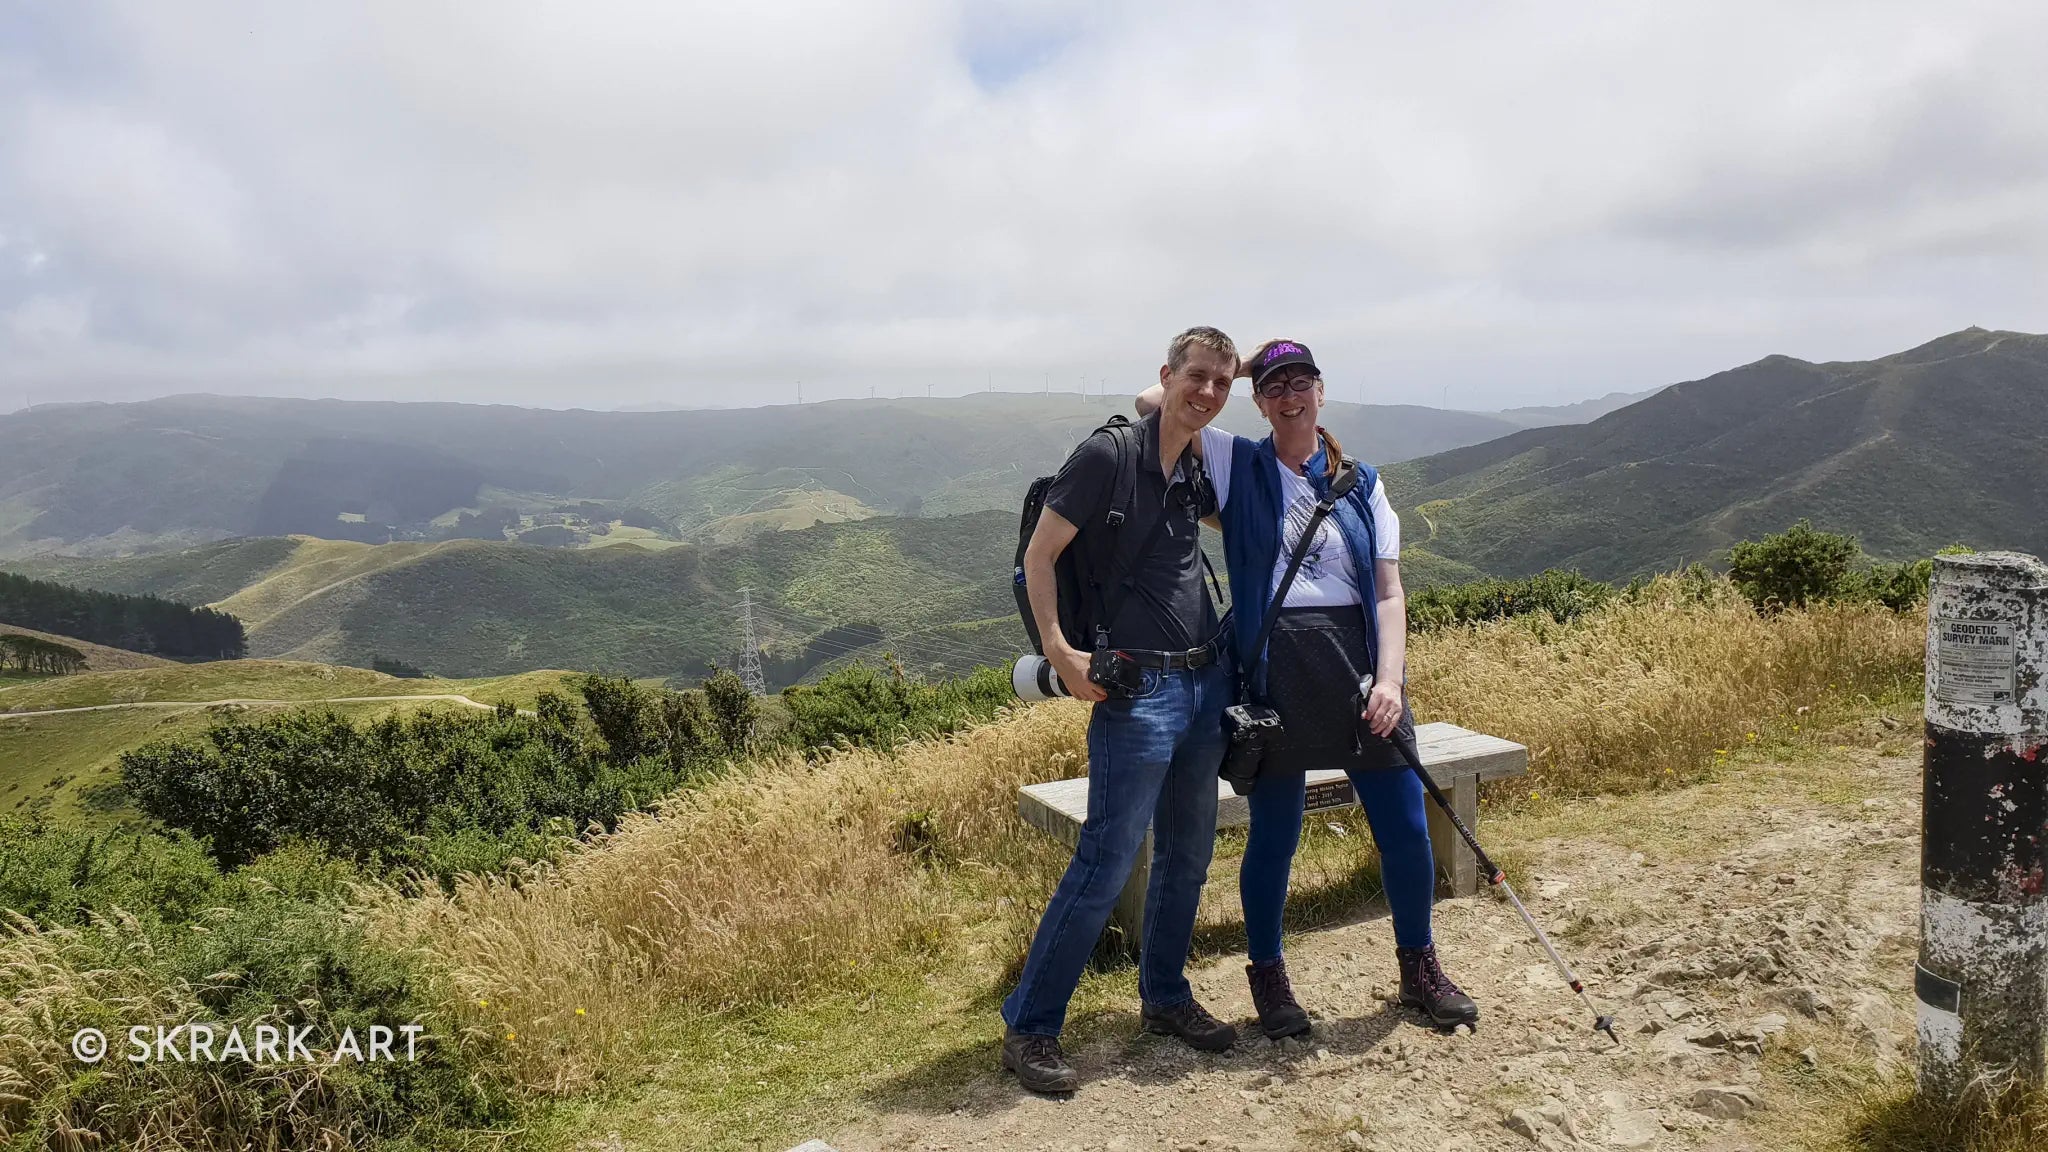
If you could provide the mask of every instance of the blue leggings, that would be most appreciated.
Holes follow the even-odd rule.
[[[1432,944],[1431,913],[1436,871],[1424,808],[1426,794],[1414,771],[1404,768],[1352,769],[1348,774],[1380,852],[1383,881],[1398,946],[1414,948]],[[1248,798],[1250,829],[1240,871],[1240,890],[1250,958],[1255,963],[1281,958],[1282,918],[1293,858],[1299,843],[1304,814],[1305,776],[1299,770],[1261,774]]]

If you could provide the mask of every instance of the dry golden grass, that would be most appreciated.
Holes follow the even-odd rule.
[[[635,817],[557,865],[510,881],[473,879],[451,896],[384,900],[376,918],[388,936],[427,947],[455,974],[466,1022],[510,1036],[516,1075],[529,1089],[557,1095],[582,1089],[620,1061],[664,1007],[700,1013],[784,1006],[900,965],[970,964],[996,981],[1024,949],[1038,910],[1066,855],[1013,815],[1017,785],[1081,773],[1087,708],[1065,701],[1030,708],[969,734],[887,755],[851,751],[815,765],[780,761],[673,800],[656,816]],[[1418,712],[1529,743],[1538,787],[1576,791],[1636,788],[1710,765],[1714,750],[1810,700],[1894,692],[1919,680],[1920,623],[1881,610],[1825,609],[1764,619],[1728,594],[1693,600],[1667,582],[1639,602],[1614,605],[1570,626],[1503,622],[1419,637],[1412,660]],[[904,851],[906,821],[922,829],[923,856]]]
[[[1049,705],[899,757],[851,751],[815,767],[793,759],[758,766],[752,774],[673,799],[654,816],[636,816],[556,865],[509,881],[470,879],[450,897],[388,898],[377,911],[386,932],[435,950],[466,994],[457,1011],[471,1027],[503,1030],[521,1083],[555,1094],[581,1088],[643,1035],[647,1021],[666,1005],[705,1011],[777,1005],[861,981],[867,970],[939,951],[960,917],[986,916],[1005,886],[1039,887],[1044,869],[1065,863],[1013,817],[1015,787],[1081,771],[1085,706]],[[902,850],[902,827],[915,813],[939,872]],[[964,886],[982,887],[981,906],[946,897]]]
[[[228,1076],[199,1066],[127,1062],[126,1028],[139,1024],[164,1027],[211,1016],[192,986],[167,983],[148,963],[151,946],[145,929],[123,913],[81,929],[43,929],[17,916],[0,923],[0,981],[12,994],[0,1000],[0,1146],[43,1135],[41,1146],[71,1152],[112,1147],[150,1152],[154,1150],[237,1148],[268,1152],[304,1148],[335,1152],[360,1145],[360,1133],[339,1131],[323,1119],[345,1114],[328,1082],[330,1068],[320,1063],[256,1065]],[[105,1056],[97,1069],[83,1066],[69,1047],[76,1028],[95,1026],[106,1035]],[[248,1104],[259,1097],[282,1101],[267,1115],[253,1115]]]
[[[1573,626],[1526,618],[1417,636],[1410,657],[1410,690],[1419,719],[1447,721],[1523,743],[1531,750],[1530,790],[1577,794],[1642,787],[1707,766],[1718,749],[1726,749],[1826,698],[1885,697],[1918,691],[1922,673],[1925,620],[1873,606],[1828,606],[1766,618],[1758,615],[1723,582],[1711,583],[1706,600],[1692,599],[1678,580],[1658,581],[1640,602],[1612,604]]]

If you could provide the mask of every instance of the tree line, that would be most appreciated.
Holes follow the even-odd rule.
[[[0,667],[19,672],[53,675],[66,675],[85,670],[86,658],[82,652],[70,646],[36,637],[20,634],[0,634]]]
[[[15,625],[113,647],[187,662],[238,659],[246,655],[246,634],[242,622],[230,614],[203,607],[195,607],[151,595],[138,596],[83,589],[8,573],[0,573],[0,618]]]

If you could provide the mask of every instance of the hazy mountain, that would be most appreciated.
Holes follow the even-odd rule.
[[[1518,407],[1503,410],[1498,415],[1523,427],[1538,427],[1585,423],[1654,395],[1660,388],[1635,392],[1612,392],[1600,397],[1563,405]]]
[[[138,403],[41,406],[0,418],[0,556],[58,551],[121,554],[251,535],[305,534],[375,543],[470,536],[494,540],[545,524],[549,543],[581,538],[557,523],[564,514],[603,518],[628,514],[674,539],[726,542],[756,532],[891,514],[932,516],[1016,507],[1030,477],[1052,470],[1081,435],[1129,403],[1068,395],[979,394],[956,398],[835,401],[801,406],[637,413],[522,409],[506,406],[182,396]],[[1502,417],[1407,406],[1336,405],[1327,420],[1353,454],[1381,463],[1480,442],[1515,429]],[[1255,434],[1263,422],[1242,394],[1224,414],[1224,426]]]
[[[1390,490],[1408,525],[1408,537],[1440,554],[1498,574],[1521,574],[1560,564],[1612,579],[1711,558],[1731,544],[1810,517],[1819,527],[1855,533],[1874,556],[1921,557],[1948,543],[2048,551],[2048,337],[1971,328],[1880,360],[1814,364],[1781,355],[1666,389],[1587,424],[1540,428],[1411,461],[1390,470]]]

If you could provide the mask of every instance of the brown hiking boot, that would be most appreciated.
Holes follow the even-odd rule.
[[[1396,948],[1401,980],[1400,998],[1402,1005],[1421,1009],[1440,1030],[1453,1031],[1460,1023],[1476,1029],[1479,1012],[1476,1003],[1459,989],[1441,969],[1435,946],[1415,949]]]
[[[1141,1025],[1146,1032],[1176,1035],[1197,1050],[1216,1052],[1227,1050],[1236,1042],[1236,1032],[1232,1026],[1217,1019],[1195,1000],[1191,998],[1182,1003],[1162,1008],[1147,1004],[1141,1007]]]
[[[1277,1040],[1287,1037],[1307,1034],[1311,1029],[1310,1018],[1294,997],[1283,959],[1276,959],[1267,964],[1247,964],[1246,971],[1261,1030],[1270,1039]]]
[[[1002,1066],[1016,1075],[1021,1085],[1034,1092],[1050,1094],[1071,1093],[1079,1088],[1079,1076],[1067,1062],[1057,1037],[1025,1034],[1006,1029],[1001,1052]]]

